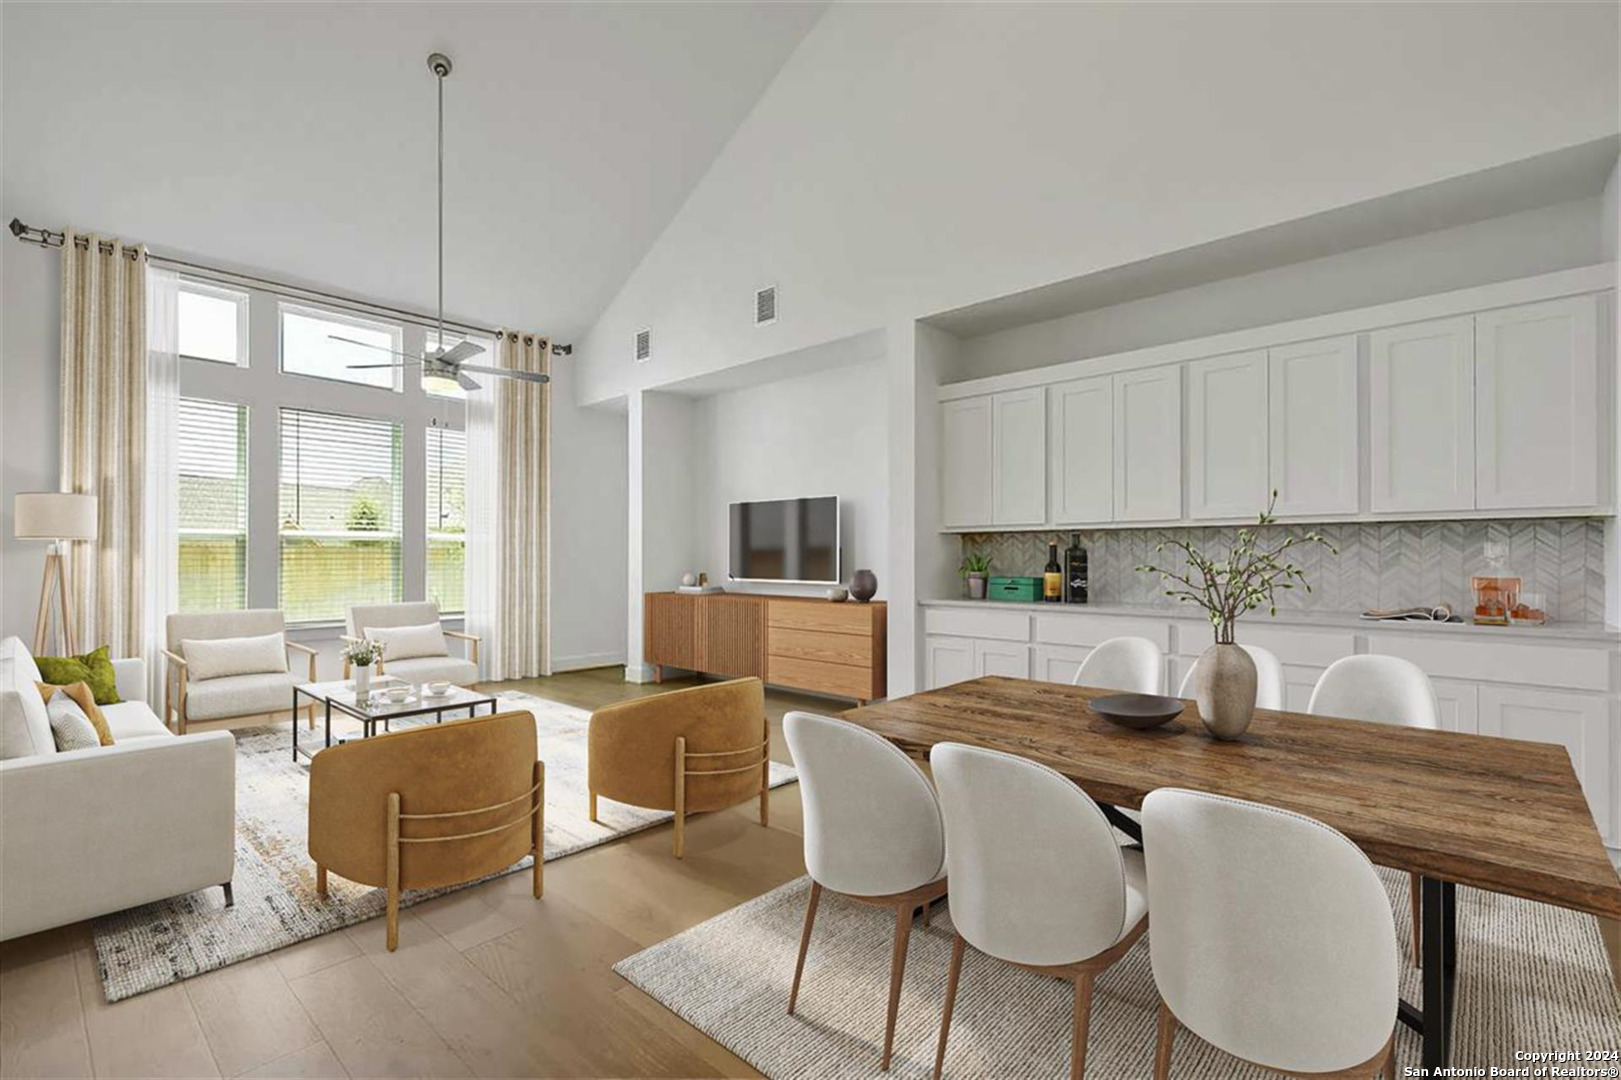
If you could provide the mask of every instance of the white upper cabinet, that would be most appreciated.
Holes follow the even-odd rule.
[[[1369,335],[1371,509],[1375,512],[1470,510],[1475,506],[1474,319],[1468,316],[1438,320],[1375,331]]]
[[[1049,480],[1049,515],[1054,524],[1069,525],[1109,522],[1113,516],[1113,417],[1112,380],[1108,375],[1058,384],[1048,388]]]
[[[1182,446],[1181,364],[1115,374],[1114,380],[1114,518],[1118,521],[1176,520],[1181,517]]]
[[[941,407],[941,524],[947,528],[990,525],[992,518],[992,406],[989,395],[945,402]]]
[[[1278,492],[1276,512],[1280,515],[1356,513],[1359,509],[1359,451],[1357,337],[1351,335],[1272,348],[1269,352],[1269,487]]]
[[[1266,507],[1268,492],[1268,373],[1266,352],[1261,350],[1195,361],[1187,365],[1188,516],[1195,519],[1253,517]]]
[[[992,479],[992,522],[996,525],[1040,525],[1046,521],[1047,479],[1046,401],[1045,390],[1040,387],[994,394],[992,398],[993,434]]]
[[[1601,398],[1597,353],[1598,306],[1595,296],[1587,295],[1485,312],[1475,317],[1476,505],[1481,509],[1506,509],[1596,506],[1602,502],[1599,479]]]

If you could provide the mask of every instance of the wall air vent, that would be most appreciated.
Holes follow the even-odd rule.
[[[634,361],[639,362],[645,362],[651,359],[651,329],[642,329],[636,333],[634,341]]]
[[[765,326],[775,322],[777,315],[777,299],[775,286],[769,286],[755,291],[755,313],[754,322],[756,326]]]

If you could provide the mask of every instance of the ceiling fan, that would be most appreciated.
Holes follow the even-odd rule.
[[[438,90],[438,345],[417,356],[339,335],[328,335],[329,339],[389,353],[398,358],[390,363],[348,364],[350,370],[393,368],[421,365],[424,375],[454,380],[465,391],[477,390],[481,385],[467,373],[477,373],[538,383],[549,383],[549,376],[540,373],[470,364],[466,362],[484,351],[483,347],[470,340],[463,340],[446,348],[443,306],[444,248],[444,140],[443,85],[452,68],[450,57],[436,51],[428,56],[426,63],[437,79]]]

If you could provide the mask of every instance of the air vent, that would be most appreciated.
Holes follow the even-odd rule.
[[[651,356],[651,329],[643,329],[636,333],[634,341],[634,358],[636,362],[647,362]]]
[[[776,286],[771,286],[755,291],[755,326],[761,326],[768,325],[776,321],[777,309]]]

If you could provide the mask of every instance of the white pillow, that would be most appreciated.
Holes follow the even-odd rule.
[[[101,745],[99,735],[91,721],[80,705],[65,693],[57,692],[46,705],[56,748],[60,753],[83,749],[97,748]]]
[[[187,663],[188,677],[193,680],[206,680],[230,676],[266,673],[285,673],[287,669],[284,633],[279,632],[262,636],[182,641],[182,654]]]
[[[363,629],[364,637],[383,643],[384,647],[383,658],[385,667],[391,661],[422,657],[443,657],[448,655],[448,647],[440,622],[412,626],[368,627]]]

